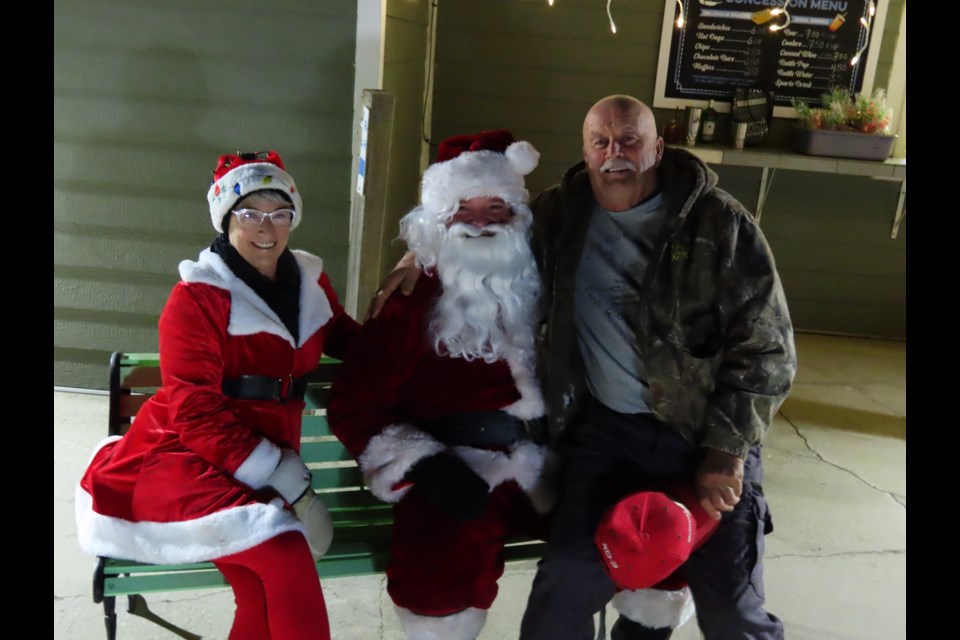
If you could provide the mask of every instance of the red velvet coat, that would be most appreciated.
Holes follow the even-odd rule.
[[[213,253],[205,249],[197,262],[183,261],[180,266],[181,281],[174,288],[159,319],[159,348],[163,386],[140,410],[129,432],[121,438],[108,438],[98,446],[75,494],[80,546],[88,553],[155,563],[205,561],[243,551],[285,531],[303,528],[276,493],[261,490],[278,462],[281,448],[299,449],[303,401],[239,400],[223,395],[221,381],[246,374],[296,378],[312,371],[323,353],[343,358],[359,326],[346,315],[322,269],[322,259],[305,252],[293,251],[301,272],[299,345],[273,311]]]
[[[392,295],[377,318],[366,322],[333,387],[328,414],[331,430],[357,459],[370,491],[386,502],[398,502],[410,487],[402,479],[417,460],[449,448],[416,426],[420,421],[460,412],[503,410],[524,419],[543,416],[543,400],[532,372],[515,355],[492,363],[437,355],[427,334],[428,316],[440,294],[437,278],[423,275],[411,296]],[[467,447],[453,447],[451,451],[462,458],[493,487],[512,479],[529,492],[538,486],[544,461],[544,448],[525,441],[503,452]],[[530,495],[536,501],[545,495]]]

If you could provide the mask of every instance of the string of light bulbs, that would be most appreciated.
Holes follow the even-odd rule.
[[[606,9],[608,17],[610,24],[611,32],[616,35],[616,26],[612,17],[610,8],[612,0],[607,0]]]
[[[768,27],[769,31],[774,32],[781,31],[791,24],[792,18],[788,8],[792,0],[785,0],[783,6],[771,8],[758,12],[754,16],[754,22],[759,24],[775,17],[783,17],[782,21]],[[860,22],[866,29],[866,36],[862,45],[850,61],[851,66],[857,65],[863,52],[869,47],[870,37],[870,31],[873,19],[876,13],[876,6],[874,0],[869,0],[868,7],[868,17],[860,17]],[[675,23],[677,28],[682,28],[685,22],[683,0],[676,0],[678,13]],[[617,30],[611,11],[612,0],[606,0],[606,11],[612,33],[616,34]],[[554,6],[554,0],[547,0],[550,7]]]
[[[611,32],[616,35],[617,28],[612,16],[611,9],[611,4],[612,0],[607,0],[606,6],[606,10],[609,21]],[[554,0],[548,0],[548,4],[551,8],[554,4]],[[682,1],[681,0],[677,0],[678,4]],[[681,12],[682,10],[682,3],[681,5]]]
[[[776,32],[786,28],[791,23],[792,19],[790,14],[787,10],[791,0],[786,0],[783,7],[776,7],[770,10],[770,15],[774,17],[781,16],[781,14],[785,18],[783,22],[771,25],[768,29],[772,32]]]
[[[868,17],[860,17],[860,22],[863,27],[865,27],[865,33],[864,42],[850,61],[850,66],[855,66],[859,63],[861,56],[868,46],[870,41],[872,21],[873,21],[876,11],[874,0],[869,0],[868,7]]]

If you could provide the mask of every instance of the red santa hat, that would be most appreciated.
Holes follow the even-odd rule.
[[[500,129],[452,137],[442,142],[439,147],[437,161],[424,172],[421,191],[421,204],[427,210],[443,212],[455,212],[462,200],[485,196],[502,198],[508,205],[525,204],[530,196],[524,185],[524,177],[536,168],[540,153],[527,141],[516,141],[510,130]]]
[[[679,485],[670,489],[671,495],[656,491],[643,491],[628,496],[612,507],[605,515],[595,533],[595,542],[608,573],[618,588],[631,590],[644,589],[657,585],[673,574],[719,525],[719,521],[710,517],[700,506],[692,487]]]
[[[277,190],[286,194],[291,200],[295,213],[290,230],[298,226],[302,217],[302,201],[298,190],[293,179],[285,170],[282,159],[275,151],[244,153],[239,152],[235,154],[226,154],[219,157],[213,180],[207,195],[213,227],[219,232],[223,232],[222,221],[238,201],[252,193],[263,190]]]

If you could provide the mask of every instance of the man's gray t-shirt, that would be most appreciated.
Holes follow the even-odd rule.
[[[645,375],[634,332],[625,318],[637,316],[639,301],[639,291],[645,270],[652,256],[654,242],[666,216],[666,207],[660,193],[633,208],[622,212],[610,212],[594,204],[591,222],[575,279],[575,323],[579,346],[585,363],[587,383],[591,394],[609,408],[622,413],[643,413],[651,411],[643,399]]]

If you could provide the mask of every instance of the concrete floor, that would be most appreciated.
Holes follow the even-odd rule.
[[[784,620],[789,640],[904,640],[906,630],[906,343],[798,334],[799,369],[794,390],[772,426],[765,449],[766,492],[774,516],[775,531],[767,537],[766,586],[768,609]],[[100,607],[91,601],[91,579],[94,561],[77,546],[73,510],[73,488],[93,447],[106,433],[107,397],[54,390],[54,639],[101,640],[105,637]],[[334,640],[404,640],[380,576],[325,580],[324,589]],[[230,591],[224,589],[146,596],[154,612],[205,638],[226,638],[234,609]],[[530,562],[509,566],[480,640],[514,639],[536,567]],[[124,611],[125,603],[118,600],[119,640],[169,640],[174,635]],[[693,620],[674,634],[674,640],[696,640],[701,637]]]

